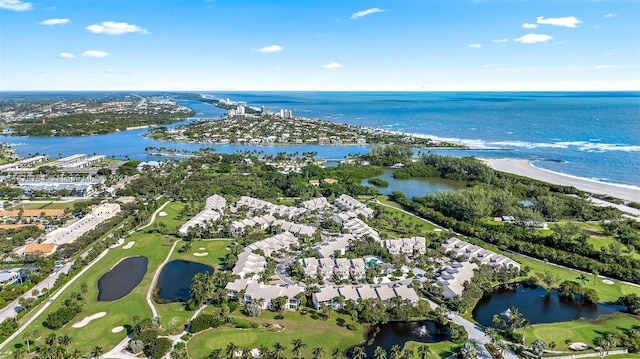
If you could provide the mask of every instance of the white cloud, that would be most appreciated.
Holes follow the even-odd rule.
[[[478,49],[482,47],[482,44],[478,43],[473,43],[475,44],[469,44],[468,47],[474,49]]]
[[[339,63],[335,62],[332,62],[321,66],[322,68],[329,69],[336,69],[343,68],[343,65]]]
[[[369,9],[363,10],[352,14],[351,19],[355,20],[356,19],[369,15],[376,13],[385,12],[388,10],[377,8],[371,8]]]
[[[52,26],[53,25],[62,25],[67,24],[70,20],[68,19],[58,18],[54,18],[52,19],[48,19],[41,22],[39,23],[42,25]]]
[[[82,53],[82,56],[89,57],[99,58],[103,58],[111,55],[107,52],[99,50],[90,50]]]
[[[577,24],[583,22],[573,16],[568,17],[555,18],[551,18],[537,17],[536,19],[538,24],[544,24],[556,26],[560,26],[573,28],[577,27]]]
[[[61,52],[58,56],[58,57],[66,59],[71,59],[75,57],[76,56],[71,53],[65,52]]]
[[[537,24],[527,23],[523,23],[522,26],[523,28],[528,29],[533,29],[538,27],[538,25]]]
[[[617,16],[617,15],[613,13],[609,13],[604,16],[605,18],[609,18]]]
[[[509,39],[507,38],[504,38],[500,39],[493,39],[492,42],[495,43],[505,43],[509,41]]]
[[[28,2],[23,2],[20,0],[0,0],[0,9],[3,9],[17,11],[27,11],[32,9],[32,4]]]
[[[262,53],[271,53],[280,52],[284,50],[284,49],[282,46],[278,45],[269,45],[271,46],[266,46],[258,49],[254,49],[251,51]]]
[[[524,44],[531,44],[548,41],[552,39],[552,36],[547,35],[543,34],[533,34],[531,33],[515,39],[513,40]]]
[[[106,21],[99,24],[90,25],[85,28],[89,31],[98,34],[116,35],[120,35],[128,33],[133,33],[148,34],[148,31],[136,25],[130,24],[123,22],[118,22]]]

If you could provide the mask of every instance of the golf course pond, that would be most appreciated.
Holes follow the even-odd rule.
[[[374,358],[375,349],[379,346],[384,349],[389,353],[393,345],[397,344],[403,347],[405,342],[412,341],[423,343],[434,343],[444,341],[450,339],[450,334],[448,328],[431,321],[396,321],[378,325],[368,334],[368,338],[363,346],[368,358]]]
[[[200,263],[182,260],[174,260],[165,264],[160,273],[156,287],[156,300],[162,303],[184,301],[190,298],[190,288],[193,277],[197,274],[206,272],[213,273],[213,267]]]
[[[108,272],[101,277],[98,282],[99,293],[98,294],[98,301],[114,301],[122,298],[131,292],[134,288],[140,284],[147,271],[148,262],[148,258],[143,256],[136,256],[123,259]]]
[[[511,307],[517,307],[524,318],[532,324],[562,322],[580,319],[595,319],[602,315],[606,315],[625,310],[624,306],[604,304],[600,303],[592,304],[583,304],[582,302],[561,296],[557,293],[550,293],[541,286],[525,284],[520,283],[516,285],[508,285],[496,287],[492,293],[486,293],[473,310],[473,318],[483,326],[493,326],[493,316],[497,314],[507,321]]]

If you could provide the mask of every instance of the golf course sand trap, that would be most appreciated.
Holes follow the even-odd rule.
[[[584,350],[588,349],[588,345],[582,342],[573,342],[569,347],[570,349],[578,351]]]
[[[207,248],[203,247],[199,247],[200,252],[201,251],[203,251]]]
[[[118,326],[113,328],[112,328],[111,332],[114,333],[118,333],[123,331],[124,329],[124,327],[122,326]]]
[[[158,216],[162,217],[167,216],[167,213],[163,211],[162,211],[158,213]]]
[[[193,254],[195,255],[194,256],[200,257],[205,256],[209,255],[208,254],[208,252],[201,252],[203,253],[198,252]]]
[[[89,324],[92,320],[97,319],[103,317],[108,313],[104,312],[99,312],[95,314],[87,317],[86,317],[79,322],[72,325],[73,328],[81,328]]]
[[[610,280],[606,279],[605,279],[601,281],[604,282],[602,283],[609,285],[610,285],[614,284],[614,282]]]
[[[125,249],[129,249],[133,247],[135,243],[135,241],[132,241],[126,244],[126,245],[121,248]]]

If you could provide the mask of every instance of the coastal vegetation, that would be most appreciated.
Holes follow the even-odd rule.
[[[40,120],[24,120],[13,122],[9,125],[11,129],[9,134],[19,136],[33,136],[37,137],[48,136],[80,136],[104,134],[125,130],[136,127],[144,127],[170,124],[192,116],[196,113],[192,112],[162,113],[138,114],[140,113],[115,113],[106,112],[102,113],[90,113],[66,115],[46,120],[45,124]]]

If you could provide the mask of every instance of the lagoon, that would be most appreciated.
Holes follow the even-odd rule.
[[[361,184],[366,186],[370,186],[377,189],[382,193],[388,195],[395,191],[399,191],[405,194],[410,201],[414,196],[419,197],[424,197],[427,193],[434,194],[440,191],[458,190],[463,188],[467,185],[465,182],[439,178],[421,178],[399,179],[394,178],[393,175],[395,169],[385,169],[383,174],[371,178],[379,178],[388,182],[390,186],[383,188],[368,183],[368,179],[362,181]]]
[[[402,348],[406,342],[411,341],[422,343],[434,343],[444,341],[450,339],[450,334],[448,329],[431,321],[408,321],[404,322],[390,322],[378,325],[373,331],[369,333],[367,342],[363,345],[368,358],[374,358],[375,349],[379,346],[387,351],[388,355],[393,345],[398,344]]]
[[[583,304],[577,301],[562,297],[557,293],[549,293],[542,286],[519,284],[515,287],[507,286],[495,288],[493,292],[485,294],[473,310],[472,314],[474,319],[483,326],[493,326],[492,320],[494,314],[500,315],[505,321],[508,317],[510,308],[514,306],[518,308],[524,319],[528,320],[531,324],[561,322],[583,319],[595,319],[602,315],[608,315],[626,309],[622,306],[605,304]]]

